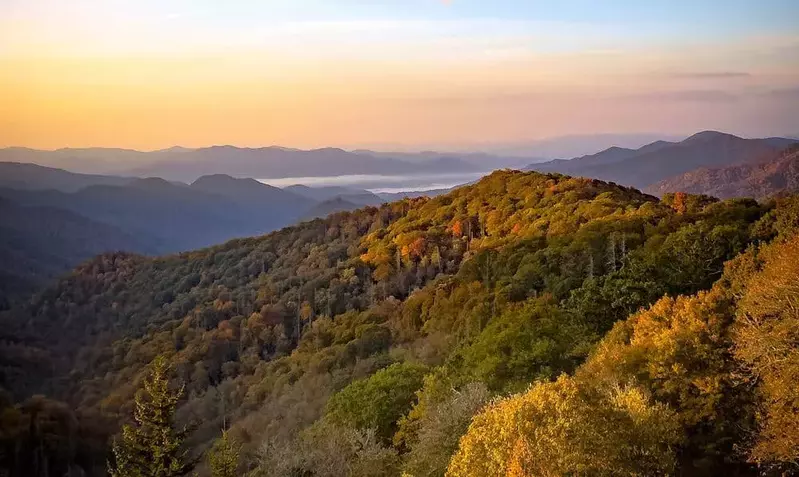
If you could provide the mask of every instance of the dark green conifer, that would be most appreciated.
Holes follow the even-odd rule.
[[[135,399],[134,424],[123,426],[121,438],[112,443],[113,464],[109,463],[109,472],[112,477],[173,477],[185,475],[188,471],[183,444],[186,434],[185,430],[176,430],[173,423],[176,407],[183,393],[183,387],[177,390],[171,390],[169,386],[168,373],[169,365],[163,356],[154,359],[149,377],[145,379],[142,390],[138,392]]]
[[[209,450],[208,457],[208,462],[212,477],[235,477],[239,461],[240,446],[234,439],[230,437],[228,431],[223,431],[221,438],[216,441],[213,447]]]

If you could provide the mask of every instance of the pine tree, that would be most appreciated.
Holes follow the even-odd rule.
[[[208,452],[208,462],[212,477],[234,477],[238,466],[240,447],[235,440],[230,437],[227,431],[224,430],[221,437]]]
[[[185,451],[181,448],[187,431],[176,431],[173,427],[174,414],[178,403],[183,393],[183,387],[175,391],[169,389],[168,373],[169,367],[165,357],[158,357],[153,362],[153,367],[149,377],[145,379],[143,388],[135,397],[134,424],[123,426],[121,440],[117,440],[111,445],[115,463],[109,465],[109,472],[112,477],[173,477],[185,475],[189,469],[185,461]]]

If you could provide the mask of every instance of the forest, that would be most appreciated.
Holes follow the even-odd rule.
[[[259,237],[233,240],[218,246],[156,258],[120,252],[95,257],[0,316],[0,476],[357,476],[790,475],[799,473],[799,197],[789,195],[758,201],[676,193],[657,198],[613,183],[561,175],[503,170],[436,198],[413,198],[312,220]]]

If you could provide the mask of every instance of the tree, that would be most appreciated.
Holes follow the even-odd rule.
[[[554,304],[550,297],[529,300],[523,307],[506,312],[491,320],[471,344],[461,350],[463,373],[474,379],[486,383],[491,390],[522,390],[531,380],[552,378],[565,371],[571,371],[579,364],[584,353],[580,348],[593,337],[590,330]]]
[[[235,477],[237,474],[237,469],[239,461],[240,445],[233,439],[229,435],[229,431],[223,431],[221,438],[217,440],[212,448],[208,451],[208,462],[212,477]]]
[[[427,369],[425,365],[410,363],[396,363],[367,378],[352,383],[336,394],[327,402],[326,417],[333,423],[358,429],[375,428],[380,438],[389,441],[396,429],[396,422],[412,407],[416,391],[421,388]]]
[[[674,412],[665,405],[654,402],[645,390],[630,385],[595,388],[591,382],[584,383],[564,375],[555,382],[535,384],[528,392],[492,404],[474,418],[447,470],[447,477],[482,476],[637,475],[663,475],[673,471],[676,460],[673,446],[680,438],[678,422]]]
[[[177,390],[170,390],[168,377],[169,365],[162,355],[153,360],[151,374],[144,380],[143,387],[135,397],[134,424],[123,426],[121,440],[113,442],[112,447],[114,462],[109,464],[109,472],[112,477],[169,477],[185,475],[190,470],[185,458],[186,451],[182,450],[186,430],[176,431],[173,424],[176,407],[183,394],[183,387]]]
[[[465,434],[474,415],[489,401],[490,395],[486,386],[481,383],[471,383],[457,390],[450,387],[445,391],[446,395],[437,400],[438,396],[429,396],[422,391],[419,394],[420,401],[435,401],[416,406],[401,425],[412,428],[413,435],[408,438],[406,443],[410,451],[405,454],[403,469],[410,475],[417,477],[426,477],[443,476],[453,453],[457,450],[461,436]],[[436,390],[432,390],[432,394],[436,394]]]
[[[799,235],[788,242],[769,249],[764,254],[767,258],[763,270],[749,281],[738,308],[734,329],[734,354],[758,389],[759,411],[757,416],[759,427],[749,458],[757,463],[791,465],[794,472],[799,466],[799,388],[799,300]]]

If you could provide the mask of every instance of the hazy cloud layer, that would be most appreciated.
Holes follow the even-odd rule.
[[[674,78],[687,79],[696,79],[715,80],[724,79],[747,78],[753,76],[747,72],[736,72],[728,71],[726,72],[689,72],[673,73],[666,75]]]

